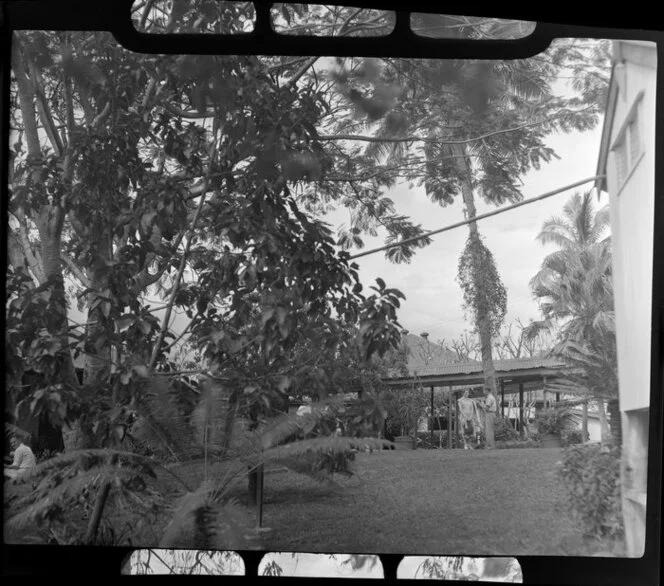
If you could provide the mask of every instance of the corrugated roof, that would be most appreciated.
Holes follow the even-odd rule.
[[[458,375],[482,373],[482,362],[471,361],[454,364],[439,364],[424,366],[411,370],[410,376],[418,376],[422,377],[444,375]],[[524,369],[547,368],[558,368],[566,365],[558,359],[542,357],[531,357],[529,358],[524,358],[500,360],[494,360],[494,367],[497,372],[507,372]],[[405,377],[393,376],[392,378],[407,378]]]

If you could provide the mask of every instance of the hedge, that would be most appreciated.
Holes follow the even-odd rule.
[[[620,477],[620,447],[611,445],[589,444],[568,446],[565,450],[559,470],[559,475],[567,493],[567,499],[571,512],[581,523],[586,536],[599,538],[610,537],[622,537],[624,533],[621,502]]]

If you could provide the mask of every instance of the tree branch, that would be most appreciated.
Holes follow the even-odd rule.
[[[44,274],[42,265],[35,252],[32,247],[28,234],[26,217],[23,210],[15,210],[14,215],[18,221],[18,240],[29,268],[32,272],[40,285],[45,283],[46,279]]]
[[[595,106],[588,106],[588,107],[573,111],[563,111],[541,120],[521,125],[511,128],[494,131],[472,138],[460,140],[453,140],[441,138],[434,138],[415,136],[411,136],[396,138],[374,137],[374,136],[342,134],[334,135],[319,135],[319,140],[326,141],[349,140],[362,141],[376,143],[422,142],[436,144],[459,145],[480,141],[493,136],[517,131],[526,128],[544,124],[564,115],[568,115],[579,114]]]
[[[172,290],[170,298],[166,309],[166,313],[162,322],[162,326],[157,340],[155,343],[150,361],[147,369],[152,370],[159,354],[159,350],[165,336],[175,300],[186,264],[186,258],[191,245],[192,239],[189,237],[181,258],[180,264]],[[199,218],[200,214],[205,202],[205,196],[202,196],[197,209],[190,228],[190,232],[194,231]]]
[[[147,0],[146,4],[140,19],[139,28],[139,32],[142,32],[145,26],[146,21],[149,13],[155,1],[156,0]]]
[[[33,90],[37,98],[36,103],[39,116],[43,124],[44,129],[50,141],[54,151],[58,156],[62,156],[64,149],[63,145],[57,132],[53,118],[47,104],[43,88],[44,87],[43,80],[39,71],[32,62],[28,62],[28,67],[31,74]]]
[[[82,284],[86,288],[90,288],[91,285],[89,280],[80,267],[76,265],[74,261],[70,256],[63,252],[61,252],[60,255],[61,259],[66,266],[69,270]]]

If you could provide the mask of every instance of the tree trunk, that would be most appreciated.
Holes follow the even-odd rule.
[[[483,367],[485,389],[491,389],[493,395],[497,396],[497,386],[492,351],[493,347],[491,327],[485,308],[477,307],[477,321],[476,325],[480,339],[482,363]],[[461,145],[451,145],[450,150],[455,159],[457,167],[461,173],[461,189],[467,218],[471,219],[477,216],[471,181],[471,171],[465,158],[465,148]],[[469,223],[470,238],[474,241],[480,241],[480,236],[476,222]]]
[[[598,411],[600,423],[601,435],[601,444],[610,443],[612,439],[611,434],[608,423],[607,416],[605,408],[603,399],[597,399],[596,402],[598,407]]]
[[[112,252],[109,235],[107,229],[99,229],[94,235],[92,229],[89,234],[94,239],[92,248],[95,252],[95,260],[98,264],[87,270],[91,292],[87,295],[88,305],[88,313],[86,325],[86,341],[92,342],[94,349],[94,354],[86,355],[84,373],[84,380],[86,384],[104,380],[109,376],[111,363],[110,332],[110,327],[108,315],[108,305],[104,302],[94,305],[101,295],[108,290],[108,282],[105,263],[112,261]]]
[[[610,399],[607,405],[611,435],[619,446],[622,442],[622,427],[621,416],[618,399]]]

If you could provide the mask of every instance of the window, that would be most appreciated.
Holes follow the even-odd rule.
[[[621,189],[643,152],[641,141],[639,110],[643,92],[640,92],[629,111],[626,117],[622,127],[618,133],[612,149],[615,155],[615,162],[616,168],[618,189]]]
[[[634,117],[628,124],[629,147],[630,157],[630,166],[635,165],[641,153],[641,149],[639,132],[638,121],[638,107],[634,112]]]
[[[628,170],[628,165],[627,144],[624,140],[618,145],[617,145],[615,150],[616,154],[616,162],[618,185],[622,186],[627,176]]]

